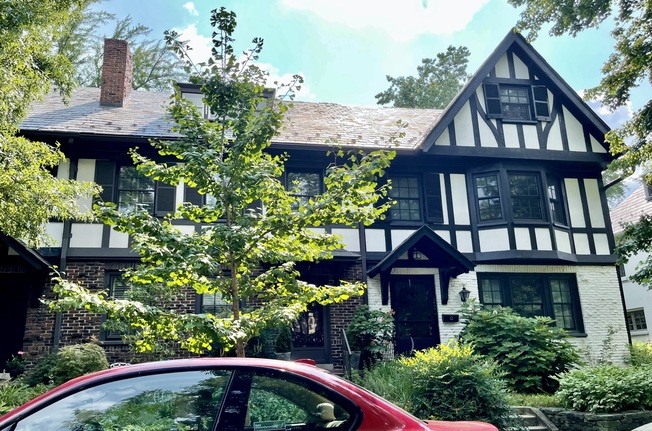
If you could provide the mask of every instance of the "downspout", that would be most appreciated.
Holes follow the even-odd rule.
[[[70,220],[65,220],[63,226],[62,240],[61,245],[60,266],[59,271],[64,278],[67,265],[67,256],[70,244],[72,221]],[[61,342],[62,322],[63,319],[62,312],[58,311],[55,316],[55,324],[53,338],[53,350],[56,351],[59,347]],[[78,161],[76,159],[70,161],[69,174],[68,178],[72,178],[76,179],[78,170]],[[72,144],[72,137],[68,142]]]
[[[364,223],[360,222],[359,221],[358,226],[359,238],[361,259],[362,275],[362,281],[366,286],[367,282],[367,267],[366,244],[366,229]],[[363,303],[368,305],[368,288],[364,290],[363,299]]]
[[[627,321],[627,310],[625,300],[624,291],[621,274],[621,273],[617,266],[616,268],[618,279],[619,288],[621,299],[623,310],[623,317],[625,320],[625,328],[627,329],[628,341],[629,345],[633,344],[632,343],[631,332],[629,328],[629,325]]]

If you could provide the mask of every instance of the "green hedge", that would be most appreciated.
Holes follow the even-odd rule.
[[[558,385],[557,377],[578,362],[579,356],[568,339],[565,331],[555,326],[552,319],[545,317],[528,318],[517,314],[509,308],[482,309],[472,304],[464,313],[467,324],[459,336],[464,343],[472,345],[475,352],[496,362],[504,373],[504,378],[509,389],[521,393],[554,393]]]
[[[425,419],[450,420],[477,420],[489,422],[502,429],[513,426],[510,407],[507,402],[505,386],[496,370],[495,364],[475,354],[470,346],[461,346],[454,341],[447,344],[415,353],[413,357],[401,358],[392,362],[379,364],[365,373],[361,380],[361,385],[374,392],[401,406],[418,417]]]
[[[560,379],[560,386],[556,395],[564,407],[578,411],[596,413],[613,413],[631,410],[652,410],[652,366],[636,367],[621,367],[613,365],[604,365],[596,367],[589,367],[571,371],[563,375]]]

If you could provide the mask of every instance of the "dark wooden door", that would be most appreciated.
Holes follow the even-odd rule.
[[[309,304],[306,311],[301,313],[298,319],[293,323],[292,332],[293,340],[292,359],[312,359],[319,363],[326,363],[330,361],[329,328],[329,318],[328,307],[317,304]]]
[[[12,275],[2,275],[0,278],[0,294],[2,298],[0,302],[0,368],[12,355],[16,355],[19,350],[22,350],[29,296],[29,286],[24,279],[24,277]]]
[[[408,354],[412,349],[419,350],[438,345],[440,341],[435,296],[434,276],[394,276],[390,281],[392,308],[395,312],[394,316],[396,333],[395,338],[395,350],[397,354]]]

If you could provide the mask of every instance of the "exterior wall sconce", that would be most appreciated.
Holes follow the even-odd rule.
[[[419,260],[423,259],[423,256],[419,250],[414,249],[412,254],[412,258],[415,260]]]
[[[469,290],[468,291],[464,285],[461,291],[459,293],[462,303],[466,303],[469,297],[471,292]]]

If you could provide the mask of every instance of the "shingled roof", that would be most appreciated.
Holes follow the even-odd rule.
[[[624,230],[625,225],[632,223],[636,223],[643,214],[652,214],[652,200],[648,198],[648,196],[645,190],[646,186],[645,185],[641,185],[610,212],[610,216],[612,225],[613,232],[616,234]]]
[[[398,149],[414,149],[419,147],[441,115],[442,110],[393,108],[374,106],[353,106],[328,103],[294,102],[293,107],[288,110],[284,127],[273,141],[279,144],[328,145],[333,141],[346,145],[364,148],[383,148],[388,146],[388,140],[398,132],[397,120],[407,123],[407,127],[401,130],[405,136],[397,137]],[[164,107],[170,102],[169,93],[133,91],[129,103],[124,107],[113,107],[101,106],[99,102],[100,88],[78,88],[73,93],[68,106],[64,105],[58,93],[52,93],[34,105],[29,115],[21,125],[22,132],[48,132],[54,134],[75,134],[146,138],[172,138],[178,136],[170,130],[172,125]]]

